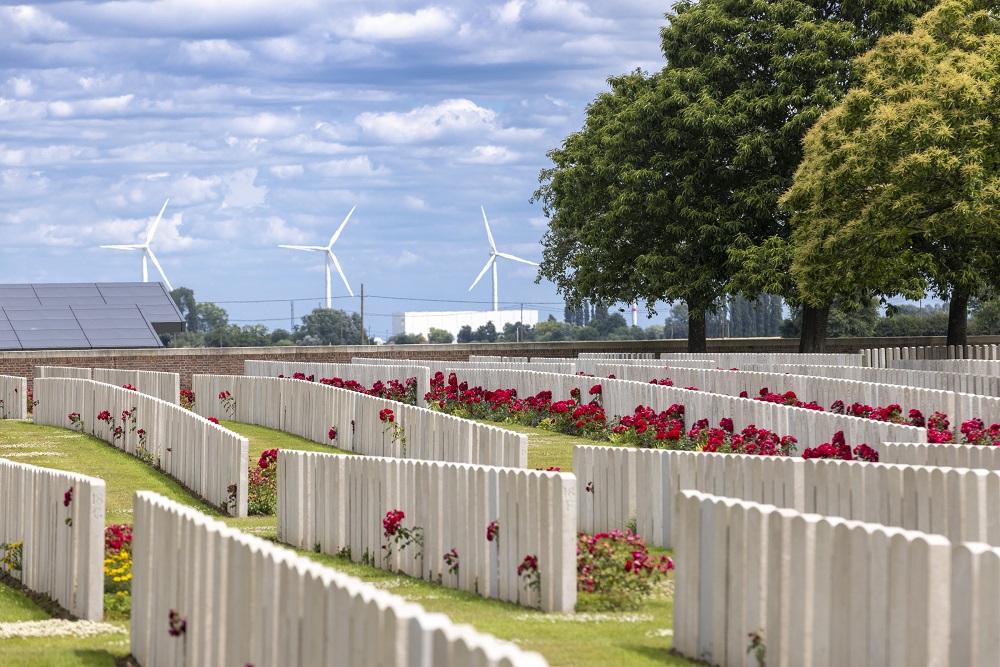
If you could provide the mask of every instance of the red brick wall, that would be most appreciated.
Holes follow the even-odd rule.
[[[180,348],[136,350],[28,351],[0,352],[0,375],[21,376],[33,380],[33,366],[59,366],[148,370],[180,373],[182,388],[190,388],[192,373],[243,375],[243,361],[248,359],[343,363],[360,356],[384,359],[451,360],[467,360],[470,355],[487,355],[574,358],[581,352],[632,352],[655,353],[686,350],[686,340],[678,340],[637,341],[473,344],[456,345],[342,346],[243,348]],[[895,347],[945,344],[943,336],[914,338],[876,338],[830,339],[827,343],[827,352],[852,352],[869,347]],[[754,339],[713,339],[708,341],[708,349],[729,352],[797,352],[798,341],[794,339],[758,338]],[[1000,344],[1000,337],[970,337],[969,344]]]

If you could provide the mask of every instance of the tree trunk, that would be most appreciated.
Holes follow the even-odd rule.
[[[688,303],[689,307],[688,330],[688,352],[707,352],[706,329],[706,312],[704,308],[699,308]]]
[[[968,310],[969,294],[967,290],[962,290],[955,288],[952,293],[949,308],[949,312],[947,336],[947,345],[964,346],[967,344],[967,332]]]
[[[824,352],[827,334],[827,330],[830,308],[830,304],[820,307],[815,307],[803,303],[799,353],[809,353]]]

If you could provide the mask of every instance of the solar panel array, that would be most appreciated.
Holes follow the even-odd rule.
[[[61,283],[39,284],[0,284],[0,350],[142,348],[163,347],[158,334],[183,331],[185,321],[162,283],[138,283]]]

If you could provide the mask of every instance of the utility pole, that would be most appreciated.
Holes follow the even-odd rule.
[[[523,303],[520,304],[520,318],[518,323],[517,334],[516,338],[518,343],[522,342],[521,341],[521,329],[523,321]]]
[[[294,311],[294,298],[290,302],[290,328],[289,332],[294,334],[294,318],[295,320]]]
[[[360,295],[360,310],[361,328],[361,332],[360,336],[361,338],[360,345],[366,345],[366,339],[364,325],[364,286],[361,282]]]

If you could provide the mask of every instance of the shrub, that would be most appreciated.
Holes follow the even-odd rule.
[[[673,564],[672,560],[665,556],[650,556],[642,538],[629,530],[624,531],[616,530],[592,535],[579,532],[577,542],[577,585],[578,595],[577,610],[624,610],[637,608],[644,597],[650,593],[654,585],[666,577]]]

